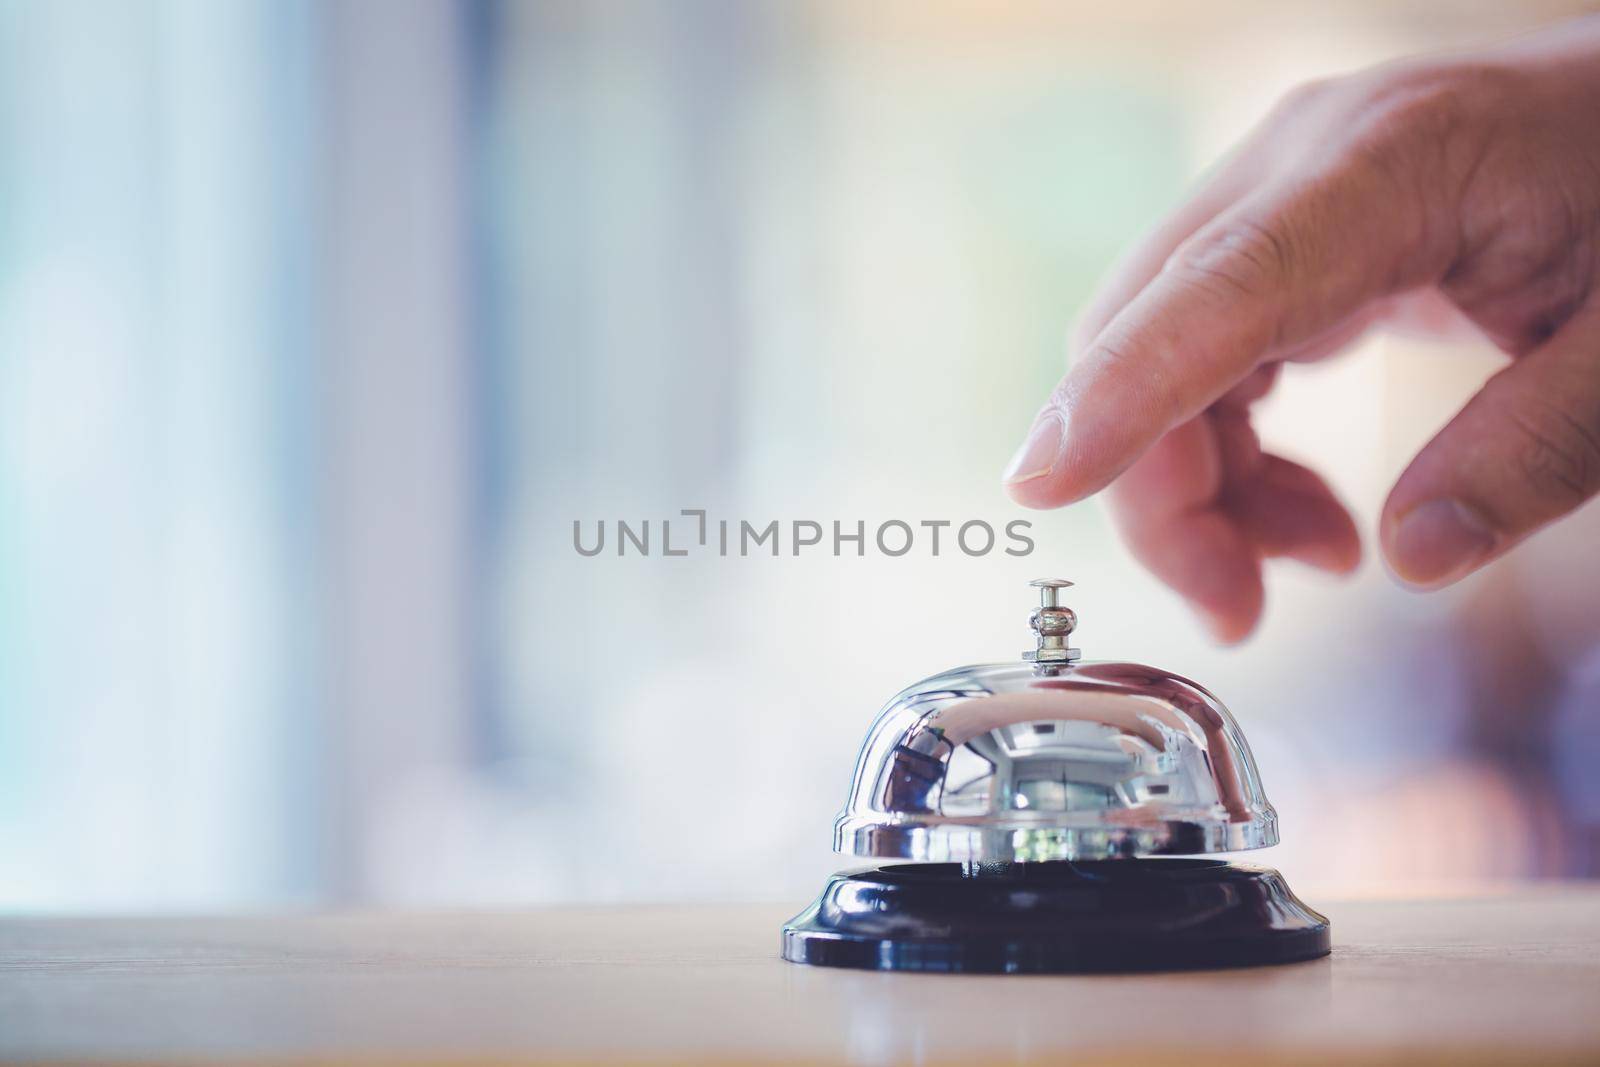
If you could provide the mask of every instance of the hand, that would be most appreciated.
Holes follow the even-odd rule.
[[[1262,450],[1249,422],[1249,405],[1269,391],[1280,364],[1329,356],[1375,323],[1404,320],[1444,329],[1475,328],[1512,358],[1417,456],[1390,493],[1380,524],[1380,541],[1393,572],[1410,585],[1431,588],[1454,582],[1600,490],[1600,39],[1600,19],[1591,17],[1486,53],[1403,63],[1295,90],[1114,272],[1084,316],[1073,348],[1081,355],[1047,402],[1005,476],[1010,495],[1031,508],[1061,507],[1111,485],[1112,514],[1136,557],[1192,603],[1220,641],[1240,641],[1262,613],[1261,559],[1286,556],[1337,573],[1359,562],[1360,540],[1350,515],[1315,472]]]

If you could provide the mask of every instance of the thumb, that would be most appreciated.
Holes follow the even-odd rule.
[[[1548,522],[1569,513],[1600,490],[1600,303],[1591,302],[1546,342],[1494,376],[1412,462],[1388,497],[1380,527],[1384,553],[1397,576],[1409,584],[1428,589],[1446,585],[1472,572]]]

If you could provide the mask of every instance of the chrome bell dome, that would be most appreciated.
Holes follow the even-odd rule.
[[[1275,812],[1265,797],[1249,747],[1227,708],[1200,685],[1174,674],[1132,663],[1081,661],[1068,641],[1078,619],[1057,601],[1066,580],[1038,580],[1042,603],[1030,620],[1038,642],[1019,662],[958,668],[926,679],[900,693],[879,713],[858,755],[849,801],[835,823],[835,850],[860,856],[986,864],[1019,861],[1087,860],[1245,850],[1271,846],[1279,840]]]

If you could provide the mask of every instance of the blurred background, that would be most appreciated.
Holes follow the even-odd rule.
[[[1017,519],[997,475],[1063,365],[1066,328],[1108,263],[1291,84],[1411,52],[1491,40],[1578,10],[1557,2],[825,4],[128,0],[0,3],[0,908],[35,911],[207,909],[383,904],[460,905],[656,898],[807,898],[840,860],[827,850],[857,746],[876,708],[903,685],[952,664],[1014,657],[1028,642],[1029,577],[1071,576],[1086,656],[1149,661],[1202,680],[1230,704],[1253,744],[1287,841],[1265,858],[1301,883],[1361,892],[1600,872],[1600,633],[1593,508],[1546,532],[1457,589],[1424,598],[1397,589],[1374,557],[1343,583],[1273,566],[1265,629],[1241,650],[1214,649],[1174,598],[1128,561],[1096,503],[1034,516],[1034,556],[579,557],[571,523],[675,516],[683,507],[754,520]],[[1267,443],[1324,471],[1371,531],[1385,491],[1409,457],[1500,362],[1492,351],[1376,338],[1323,367],[1293,367],[1261,415]]]

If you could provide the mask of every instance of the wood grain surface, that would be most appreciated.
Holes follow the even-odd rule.
[[[546,910],[487,914],[361,914],[193,919],[16,919],[0,921],[0,1059],[6,1062],[547,1064],[551,1063],[784,1064],[1085,1064],[1600,1063],[1600,889],[1568,887],[1475,899],[1317,904],[1334,920],[1335,954],[1329,959],[1275,968],[1130,976],[1038,977],[899,975],[800,968],[777,959],[778,926],[794,908],[760,906]]]

